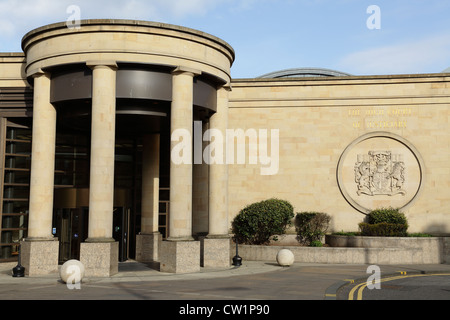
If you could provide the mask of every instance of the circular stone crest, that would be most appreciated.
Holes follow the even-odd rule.
[[[418,194],[422,183],[423,167],[423,162],[419,153],[410,143],[400,136],[385,132],[373,132],[365,135],[357,139],[346,148],[339,161],[337,172],[338,185],[345,199],[356,209],[365,214],[375,209],[385,207],[404,208],[410,204]]]

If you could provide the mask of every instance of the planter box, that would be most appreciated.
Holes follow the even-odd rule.
[[[326,243],[331,247],[372,248],[391,248],[395,249],[400,253],[403,251],[412,251],[409,249],[419,249],[422,263],[442,263],[444,259],[444,242],[442,237],[380,237],[358,236],[350,236],[326,235]]]
[[[425,248],[429,247],[433,248],[440,245],[442,241],[442,237],[381,237],[359,236],[326,235],[325,240],[328,245],[332,247],[350,247],[373,248]]]
[[[276,261],[276,256],[279,250],[284,249],[288,249],[292,251],[295,258],[295,262],[304,263],[349,264],[377,264],[384,265],[407,264],[439,264],[448,261],[445,256],[445,248],[444,243],[446,239],[441,237],[421,238],[406,237],[402,238],[366,237],[327,236],[326,242],[330,247],[275,246],[239,245],[239,255],[243,260],[256,261]],[[230,254],[231,259],[235,254],[235,250],[231,250]]]

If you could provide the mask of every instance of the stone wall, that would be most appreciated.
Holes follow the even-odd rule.
[[[0,88],[23,87],[29,87],[29,85],[25,79],[24,67],[25,61],[25,55],[22,53],[0,53]]]
[[[230,222],[239,211],[248,204],[272,197],[288,200],[294,205],[295,211],[321,211],[332,215],[331,231],[356,231],[366,212],[360,207],[401,206],[407,217],[410,225],[409,232],[426,232],[436,234],[450,234],[450,198],[448,191],[450,184],[450,77],[445,73],[432,75],[378,76],[298,79],[255,79],[233,80],[230,96],[229,128],[256,129],[279,129],[279,171],[273,175],[261,175],[260,169],[264,164],[230,164],[229,169],[229,206]],[[389,186],[398,184],[398,188],[387,190],[387,183],[381,182],[381,187],[370,194],[364,192],[364,177],[358,185],[355,169],[359,160],[371,157],[376,165],[374,158],[384,156],[382,151],[389,151],[389,166],[379,164],[380,172],[369,174],[372,179],[394,175],[394,165],[404,158],[403,180],[389,180]],[[339,182],[339,165],[342,161],[344,169]]]
[[[387,265],[404,264],[434,264],[449,263],[449,251],[448,246],[450,242],[448,237],[418,238],[401,238],[391,239],[379,237],[376,241],[366,241],[358,244],[354,243],[346,247],[312,247],[290,246],[271,246],[239,245],[238,254],[243,260],[258,261],[275,261],[278,251],[284,248],[291,250],[294,254],[295,262],[306,263],[345,264],[383,264]],[[230,254],[231,258],[237,253],[231,249]]]
[[[443,257],[444,263],[449,264],[450,264],[450,237],[444,237],[443,246]]]

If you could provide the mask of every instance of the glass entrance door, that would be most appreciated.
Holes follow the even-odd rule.
[[[61,264],[72,259],[80,260],[80,244],[86,240],[88,236],[88,219],[89,211],[88,207],[83,207],[79,208],[60,208],[55,210],[53,230],[54,236],[58,238],[60,244],[59,249],[59,263]],[[129,257],[129,242],[130,208],[124,207],[114,207],[113,216],[113,239],[119,243],[119,262],[127,261]]]
[[[122,262],[128,260],[129,238],[129,229],[130,209],[123,207],[115,207],[113,214],[113,237],[119,244],[119,261]]]
[[[87,218],[88,208],[71,208],[69,209],[56,209],[56,223],[53,230],[54,235],[59,239],[60,246],[59,249],[59,263],[63,263],[68,260],[75,259],[79,260],[80,256],[80,243],[84,241],[87,237]]]

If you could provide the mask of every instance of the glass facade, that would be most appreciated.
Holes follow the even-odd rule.
[[[29,201],[29,188],[31,157],[31,129],[12,122],[8,122],[4,131],[4,137],[2,144],[4,151],[2,177],[3,179],[0,233],[0,260],[8,261],[17,259],[20,240],[26,237]]]
[[[79,259],[80,244],[88,237],[88,216],[89,210],[86,196],[89,188],[90,134],[83,130],[79,131],[60,125],[57,129],[55,152],[55,197],[52,234],[60,241],[59,262],[62,263],[70,259]],[[1,199],[2,203],[0,215],[0,262],[16,261],[18,257],[19,241],[27,237],[31,158],[32,118],[17,118],[13,121],[6,118],[0,118],[3,122],[0,143],[3,150],[0,160],[3,164],[2,169]],[[119,204],[115,204],[113,234],[115,239],[120,242],[121,261],[135,256],[135,235],[140,232],[141,216],[142,144],[140,137],[118,137],[116,140],[115,169],[115,190],[125,192],[118,192]],[[159,230],[165,240],[168,234],[170,188],[169,187],[169,140],[168,135],[161,135],[160,195],[159,212]],[[74,191],[84,201],[70,202],[70,197],[60,197],[71,193],[58,193],[58,191]],[[128,198],[123,202],[122,195],[126,193]]]
[[[89,137],[86,135],[80,134],[58,133],[56,138],[55,161],[55,188],[74,187],[89,187]]]

